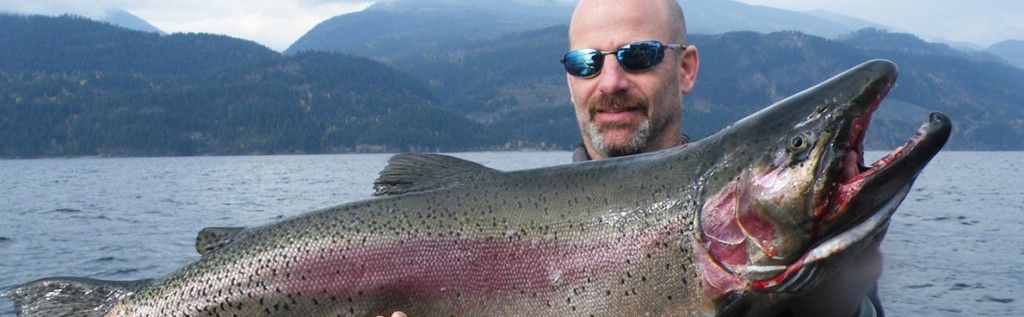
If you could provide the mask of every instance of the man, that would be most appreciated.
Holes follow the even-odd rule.
[[[686,142],[681,125],[682,97],[692,91],[697,77],[699,62],[697,48],[687,44],[683,13],[676,0],[581,0],[574,11],[569,28],[569,51],[563,60],[567,73],[567,80],[583,143],[574,153],[574,161],[599,159],[659,150],[681,145]],[[838,274],[793,304],[784,315],[790,316],[883,316],[873,289],[881,270],[881,256],[878,247],[882,237],[878,238],[855,263],[843,263]]]

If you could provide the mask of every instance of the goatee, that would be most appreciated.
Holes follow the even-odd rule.
[[[603,130],[611,128],[629,128],[620,124],[609,126],[598,126],[593,119],[599,110],[608,110],[639,109],[646,113],[648,106],[644,100],[626,95],[620,95],[611,97],[599,99],[589,105],[591,120],[584,129],[590,138],[591,144],[595,151],[602,153],[607,157],[613,157],[640,153],[647,145],[651,132],[651,123],[649,118],[645,116],[642,118],[629,140],[622,144],[609,144],[602,134]]]

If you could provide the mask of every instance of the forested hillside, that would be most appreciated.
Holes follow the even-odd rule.
[[[197,34],[178,34],[166,36],[123,29],[77,17],[44,17],[0,16],[0,116],[0,156],[13,157],[104,155],[196,155],[278,153],[310,153],[374,151],[448,150],[492,144],[480,124],[438,108],[428,88],[402,73],[366,58],[327,53],[309,53],[286,57],[251,42],[226,37]]]

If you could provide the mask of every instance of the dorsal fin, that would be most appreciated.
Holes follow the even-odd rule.
[[[203,229],[198,233],[195,244],[197,252],[203,255],[220,248],[232,242],[238,233],[242,231],[245,227],[209,227]]]
[[[470,179],[500,172],[477,163],[447,155],[435,154],[398,154],[389,159],[389,164],[380,172],[380,176],[374,182],[374,196],[396,195],[405,193],[445,188],[459,185]]]

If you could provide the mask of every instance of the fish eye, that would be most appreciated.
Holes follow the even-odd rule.
[[[797,135],[790,138],[788,142],[788,148],[791,152],[795,153],[799,153],[805,151],[808,147],[808,142],[807,138],[803,135]]]

